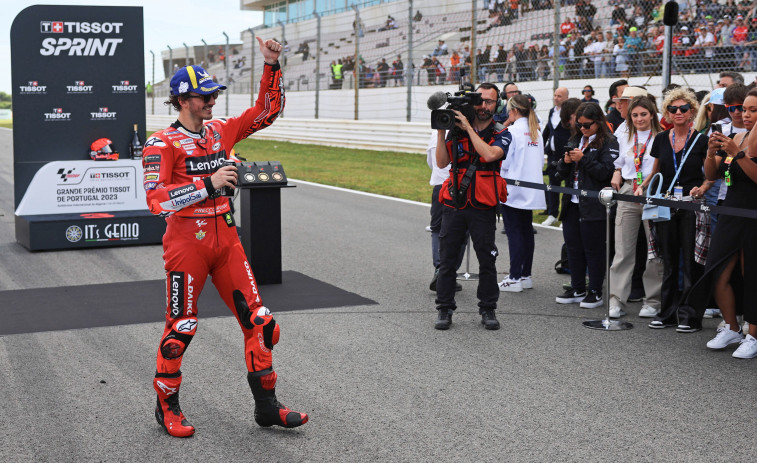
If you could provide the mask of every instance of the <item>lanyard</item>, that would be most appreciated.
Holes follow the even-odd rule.
[[[636,181],[637,185],[642,185],[642,174],[640,170],[644,155],[646,151],[647,146],[650,140],[652,135],[651,129],[648,137],[642,148],[639,153],[638,146],[638,132],[635,131],[634,136],[634,162],[636,173]]]
[[[576,164],[574,168],[574,183],[575,185],[578,181],[578,165]],[[586,140],[583,144],[581,148],[581,152],[585,150],[589,143],[589,139],[587,137]]]
[[[676,158],[675,143],[675,128],[671,129],[672,137],[672,149],[673,153],[674,171],[678,171],[678,166]],[[684,150],[687,144],[688,144],[689,138],[691,134],[691,127],[689,127],[684,145],[681,151],[683,153]]]

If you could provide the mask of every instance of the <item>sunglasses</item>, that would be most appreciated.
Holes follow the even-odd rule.
[[[735,105],[725,105],[726,108],[729,113],[732,113],[737,111],[739,112],[743,112],[743,105],[739,104]]]
[[[687,112],[691,109],[691,105],[689,104],[683,104],[685,105],[677,106],[673,106],[671,105],[667,107],[668,112],[672,114],[678,113],[679,109],[682,114],[683,114]]]
[[[593,126],[592,125],[596,123],[597,122],[593,121],[589,123],[582,123],[578,122],[577,121],[576,126],[579,130],[583,128],[584,129],[589,129]]]
[[[215,93],[209,94],[204,95],[192,94],[187,95],[188,98],[201,98],[203,99],[205,103],[209,103],[211,99],[218,99],[220,95],[220,91],[216,91]]]

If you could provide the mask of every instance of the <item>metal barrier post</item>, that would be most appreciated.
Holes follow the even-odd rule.
[[[605,308],[605,319],[585,321],[582,323],[587,328],[608,331],[628,330],[634,327],[631,323],[618,320],[610,320],[609,313],[610,271],[610,254],[611,222],[610,218],[612,206],[617,202],[614,198],[614,190],[610,187],[605,187],[600,191],[599,198],[600,203],[604,205],[606,209],[606,287],[603,295]]]

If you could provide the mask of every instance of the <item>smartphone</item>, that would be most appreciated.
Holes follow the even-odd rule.
[[[711,126],[711,132],[717,132],[722,133],[722,128],[721,124],[715,123],[714,122]]]

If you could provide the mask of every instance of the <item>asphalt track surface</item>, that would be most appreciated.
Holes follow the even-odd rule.
[[[537,228],[533,289],[517,294],[502,294],[497,312],[503,329],[484,331],[477,313],[474,282],[464,282],[450,331],[434,331],[434,296],[427,288],[432,274],[427,206],[299,183],[282,194],[283,267],[375,301],[379,304],[284,312],[275,315],[283,333],[274,355],[280,401],[309,414],[310,423],[292,430],[258,428],[252,417],[253,403],[246,381],[240,330],[232,316],[203,318],[200,298],[200,327],[183,363],[182,407],[198,431],[192,439],[173,439],[155,424],[152,382],[156,349],[163,328],[160,322],[0,336],[0,461],[346,461],[754,461],[756,361],[732,359],[731,351],[711,352],[704,347],[719,320],[705,320],[705,331],[690,334],[648,329],[636,315],[640,304],[631,304],[631,331],[603,332],[583,328],[582,320],[602,318],[603,310],[557,305],[554,300],[566,278],[552,270],[562,241],[559,229]],[[163,277],[160,246],[30,253],[15,243],[11,194],[0,196],[0,290],[68,287],[159,279]],[[0,129],[0,189],[12,192],[11,131]],[[504,235],[497,234],[500,274],[507,270],[507,247]],[[152,298],[142,303],[162,312],[164,301]]]

